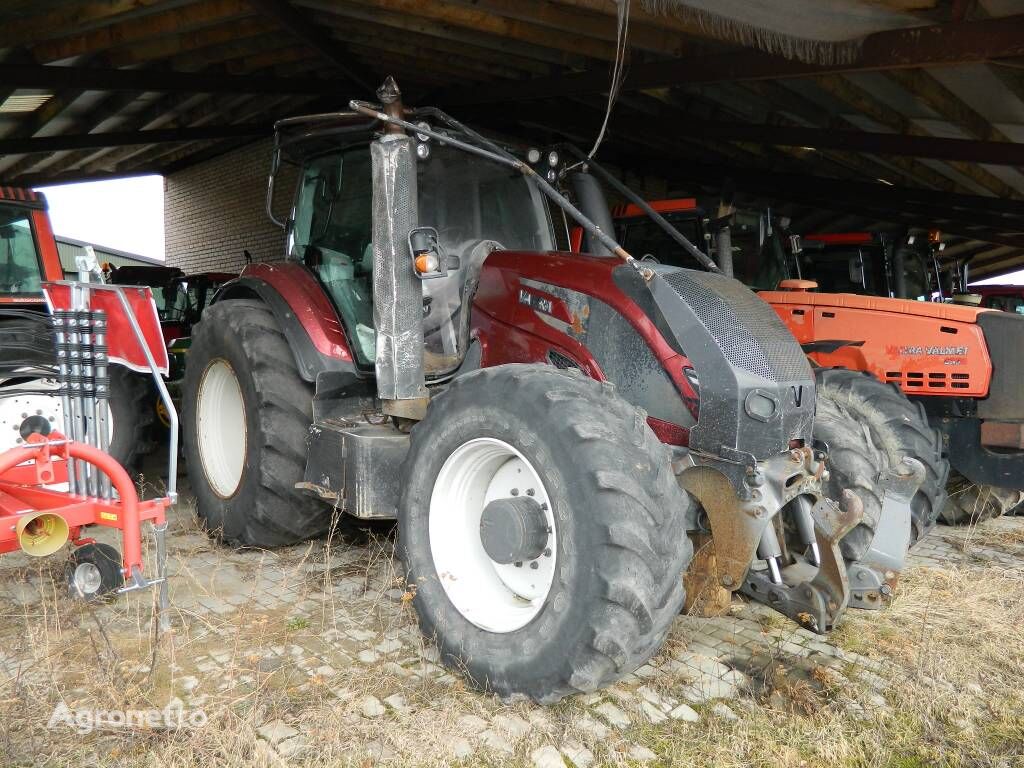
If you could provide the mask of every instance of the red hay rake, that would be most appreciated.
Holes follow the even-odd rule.
[[[165,625],[168,599],[166,576],[166,509],[176,501],[177,415],[160,373],[167,371],[167,354],[150,288],[61,281],[45,284],[56,349],[58,392],[63,412],[63,430],[29,434],[23,443],[0,454],[0,554],[21,550],[36,557],[56,554],[69,540],[75,548],[68,568],[69,588],[79,597],[91,598],[115,590],[122,593],[158,585],[161,621]],[[141,372],[149,372],[171,422],[166,496],[157,499],[141,501],[129,473],[109,453],[109,364],[122,364]],[[152,522],[156,547],[155,578],[146,578],[142,557],[142,522]],[[92,525],[121,530],[121,552],[85,536]]]

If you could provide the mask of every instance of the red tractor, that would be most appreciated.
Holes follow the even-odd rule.
[[[0,350],[0,450],[23,444],[35,433],[45,436],[63,421],[62,402],[57,396],[56,364],[53,347],[48,339],[40,344],[40,328],[48,322],[49,312],[43,293],[43,282],[63,280],[64,275],[48,217],[45,196],[34,191],[0,185],[0,328],[6,343]],[[144,405],[149,395],[148,381],[122,365],[111,366],[109,379],[111,429],[110,454],[123,465],[132,468],[141,456],[140,446],[144,446],[152,411]]]
[[[705,272],[640,263],[612,239],[608,207],[595,176],[574,172],[561,151],[530,151],[523,160],[436,109],[406,109],[391,79],[378,92],[381,105],[352,102],[351,110],[278,122],[269,191],[281,162],[299,166],[294,203],[286,222],[287,258],[284,262],[252,265],[220,291],[195,331],[184,382],[184,438],[198,515],[212,533],[232,545],[274,547],[318,536],[328,530],[335,510],[359,519],[398,519],[400,554],[423,632],[438,642],[444,661],[503,696],[522,694],[544,702],[604,685],[630,672],[656,652],[684,603],[685,587],[742,591],[820,633],[830,629],[853,598],[839,542],[861,521],[860,500],[846,491],[837,504],[823,496],[827,447],[813,443],[815,381],[806,357],[776,315],[742,284],[723,275],[678,232],[678,237],[705,262]],[[556,251],[551,209],[578,222],[605,252],[592,256]],[[889,479],[888,502],[906,509],[922,470],[913,461]],[[690,567],[694,541],[712,564],[702,583]],[[579,208],[554,188],[562,179],[574,185]]]

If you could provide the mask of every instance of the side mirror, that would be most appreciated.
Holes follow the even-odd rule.
[[[859,257],[851,257],[848,262],[849,268],[849,278],[851,282],[863,287],[864,285],[864,275],[863,266]]]
[[[795,234],[790,236],[791,253],[796,256],[803,252],[802,240],[800,236]]]
[[[460,264],[458,257],[446,255],[440,245],[437,230],[431,227],[418,227],[411,230],[408,237],[408,243],[413,262],[413,268],[417,277],[421,279],[431,279],[449,276],[449,272],[459,268]]]

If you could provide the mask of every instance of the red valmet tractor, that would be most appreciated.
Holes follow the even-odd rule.
[[[279,121],[270,187],[281,161],[300,166],[283,263],[253,265],[221,290],[195,331],[183,385],[186,453],[200,518],[230,545],[279,546],[321,535],[331,524],[333,508],[360,519],[398,519],[399,549],[423,631],[438,642],[444,661],[502,696],[521,694],[545,702],[604,685],[635,669],[657,651],[685,600],[684,579],[692,590],[741,590],[817,632],[828,631],[851,602],[852,591],[839,542],[861,521],[860,499],[847,491],[837,503],[822,496],[828,447],[812,443],[815,380],[806,357],[772,310],[674,231],[680,244],[708,267],[704,272],[638,262],[614,241],[599,176],[621,192],[626,189],[588,160],[533,150],[523,161],[435,108],[405,108],[391,79],[378,92],[381,105],[351,102],[351,111]],[[579,223],[604,252],[593,256],[556,251],[552,210]],[[887,499],[906,516],[921,469],[912,460],[893,478]],[[703,578],[690,567],[695,543],[705,552]],[[576,206],[555,188],[564,182],[572,187]]]

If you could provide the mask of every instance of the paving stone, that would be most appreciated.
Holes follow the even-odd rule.
[[[397,712],[403,714],[410,712],[411,710],[404,697],[398,694],[394,694],[385,698],[384,702]]]
[[[665,699],[662,695],[648,686],[642,686],[635,691],[647,702],[665,712],[669,711],[672,707]]]
[[[650,702],[644,701],[641,705],[641,709],[651,723],[658,724],[663,722],[668,719],[667,716],[663,710],[651,704]]]
[[[598,742],[605,740],[608,736],[610,732],[607,726],[592,718],[585,716],[578,721],[579,728],[585,731],[594,738]]]
[[[273,745],[296,736],[300,733],[298,730],[288,725],[278,718],[258,728],[257,733]]]
[[[575,741],[570,741],[563,744],[561,750],[562,754],[570,761],[575,768],[588,768],[594,762],[594,756],[592,752],[583,745]]]
[[[363,698],[360,704],[360,711],[364,716],[372,718],[385,714],[386,710],[380,700],[373,696],[368,695]]]
[[[656,753],[646,747],[638,745],[634,745],[629,750],[628,754],[631,759],[640,762],[649,762],[658,759]]]
[[[464,759],[470,757],[474,751],[472,746],[466,738],[462,737],[450,737],[447,743],[448,751],[457,759]]]
[[[669,716],[674,719],[691,722],[696,722],[700,720],[699,714],[689,706],[685,704],[681,704],[670,711]]]
[[[475,715],[464,715],[457,720],[458,724],[463,730],[467,731],[472,735],[477,735],[489,726],[488,722],[482,718]]]
[[[307,736],[301,734],[281,742],[275,748],[277,753],[283,758],[297,757],[309,751],[310,747],[310,742]]]
[[[716,702],[711,708],[711,713],[720,718],[731,721],[735,721],[739,719],[733,710],[725,704],[721,702]]]
[[[595,711],[607,720],[613,727],[620,728],[627,728],[630,724],[630,720],[624,711],[614,704],[610,702],[605,702],[595,707]]]
[[[515,752],[513,747],[504,736],[492,729],[487,729],[479,734],[480,741],[490,749],[509,753]]]
[[[559,751],[553,746],[547,745],[533,751],[530,756],[532,763],[535,768],[565,768],[565,764]]]
[[[377,653],[369,649],[365,649],[356,654],[359,661],[365,664],[371,664],[377,661],[379,657]]]
[[[523,738],[530,733],[531,729],[530,723],[518,716],[514,715],[506,715],[502,714],[493,718],[493,725],[509,736],[514,740],[518,740]]]

